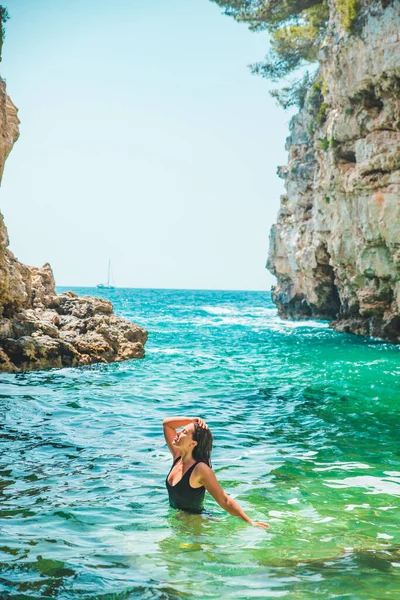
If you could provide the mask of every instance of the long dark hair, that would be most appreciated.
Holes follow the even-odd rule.
[[[194,430],[192,435],[192,439],[198,443],[194,448],[192,453],[194,460],[204,462],[212,469],[211,460],[211,455],[213,440],[212,433],[208,428],[202,427],[196,422],[194,425]]]

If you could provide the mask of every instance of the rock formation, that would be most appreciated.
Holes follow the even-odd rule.
[[[307,93],[304,106],[290,121],[290,133],[285,146],[289,153],[288,165],[278,168],[278,174],[285,179],[286,194],[282,196],[278,218],[270,233],[270,248],[267,267],[279,280],[272,293],[280,315],[285,318],[313,318],[328,319],[336,330],[381,338],[396,343],[400,343],[400,2],[363,1],[351,33],[341,25],[336,0],[330,0],[330,19],[328,35],[319,55],[319,65],[314,84]]]
[[[14,372],[55,367],[87,365],[92,363],[118,361],[143,357],[147,333],[144,329],[115,315],[110,301],[89,297],[79,297],[71,291],[57,296],[51,266],[47,264],[40,269],[21,264],[7,247],[9,242],[6,227],[0,214],[0,371]],[[4,81],[0,79],[0,180],[3,173],[5,161],[19,135],[17,110],[7,95]]]

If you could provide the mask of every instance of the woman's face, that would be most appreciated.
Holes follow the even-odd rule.
[[[192,436],[194,431],[194,427],[193,422],[183,428],[178,432],[173,440],[172,445],[182,450],[187,450],[190,448],[194,448],[196,444],[193,440]]]

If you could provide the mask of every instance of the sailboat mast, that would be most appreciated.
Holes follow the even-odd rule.
[[[109,258],[108,269],[107,285],[108,287],[110,284],[110,264],[111,262]]]

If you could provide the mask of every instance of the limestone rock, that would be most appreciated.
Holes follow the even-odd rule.
[[[320,65],[315,80],[321,83],[321,94],[316,106],[315,88],[308,91],[304,107],[291,119],[286,148],[289,152],[288,165],[279,168],[278,174],[285,179],[286,194],[282,196],[278,218],[270,233],[270,246],[267,267],[278,279],[271,293],[280,315],[285,318],[316,318],[329,319],[336,330],[377,337],[396,343],[400,342],[400,6],[399,0],[389,3],[363,0],[353,33],[345,32],[339,22],[336,3],[332,0],[330,4],[330,24],[326,43],[320,52]],[[323,101],[326,107],[325,115],[317,119],[317,111]]]
[[[114,315],[112,303],[104,299],[78,296],[71,291],[57,296],[52,269],[48,263],[41,268],[27,266],[20,263],[8,248],[8,234],[1,214],[0,216],[0,371],[14,372],[38,369],[69,367],[125,360],[135,358],[143,358],[147,332],[139,326]],[[5,160],[18,137],[18,123],[17,110],[6,94],[4,81],[0,79],[0,180],[3,173]]]

